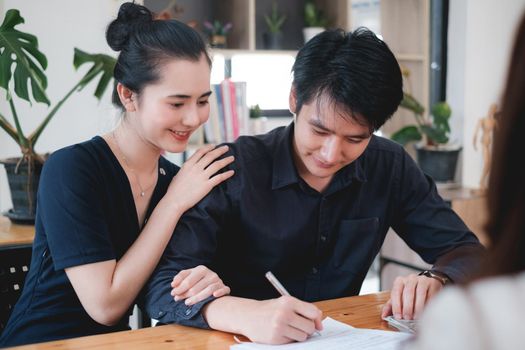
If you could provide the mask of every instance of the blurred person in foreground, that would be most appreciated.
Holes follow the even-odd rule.
[[[486,259],[478,276],[463,288],[455,287],[445,290],[429,305],[422,317],[418,335],[413,342],[409,342],[407,349],[524,349],[523,334],[525,330],[523,319],[525,311],[525,168],[516,164],[524,159],[522,153],[525,148],[525,100],[523,96],[525,89],[525,14],[519,25],[510,64],[507,82],[502,102],[502,108],[499,126],[495,133],[495,145],[488,191],[488,202],[489,216],[486,228],[491,242]]]

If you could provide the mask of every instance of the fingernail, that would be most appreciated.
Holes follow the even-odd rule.
[[[179,296],[174,296],[174,300],[177,301],[179,301],[180,300]]]
[[[191,303],[191,299],[189,298],[185,300],[185,305],[190,305]]]
[[[401,317],[402,319],[401,314],[397,313],[395,315],[394,313],[394,318],[397,319],[401,319]]]

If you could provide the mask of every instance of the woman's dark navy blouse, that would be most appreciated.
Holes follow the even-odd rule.
[[[53,153],[45,163],[39,186],[35,227],[36,231],[30,268],[22,293],[0,338],[0,346],[8,346],[97,334],[128,329],[128,317],[132,308],[117,325],[109,327],[96,323],[84,310],[64,270],[70,267],[121,258],[136,239],[141,231],[129,182],[127,176],[104,139],[98,136],[86,142],[67,147]],[[178,167],[162,157],[159,160],[159,176],[147,212],[147,219],[165,193],[172,178],[178,171]]]

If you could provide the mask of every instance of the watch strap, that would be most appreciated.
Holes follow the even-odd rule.
[[[444,286],[450,283],[452,281],[446,275],[430,270],[426,270],[419,273],[420,276],[424,276],[438,280],[443,286]]]

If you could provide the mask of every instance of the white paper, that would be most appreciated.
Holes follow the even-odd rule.
[[[240,344],[232,345],[229,350],[263,350],[278,349],[289,350],[302,349],[306,350],[313,349],[331,350],[348,349],[356,349],[365,350],[369,349],[382,350],[396,350],[403,341],[411,337],[409,334],[404,333],[376,330],[355,328],[343,323],[328,317],[323,320],[323,330],[320,335],[315,335],[303,342],[299,342],[282,345],[268,345],[246,342]]]

